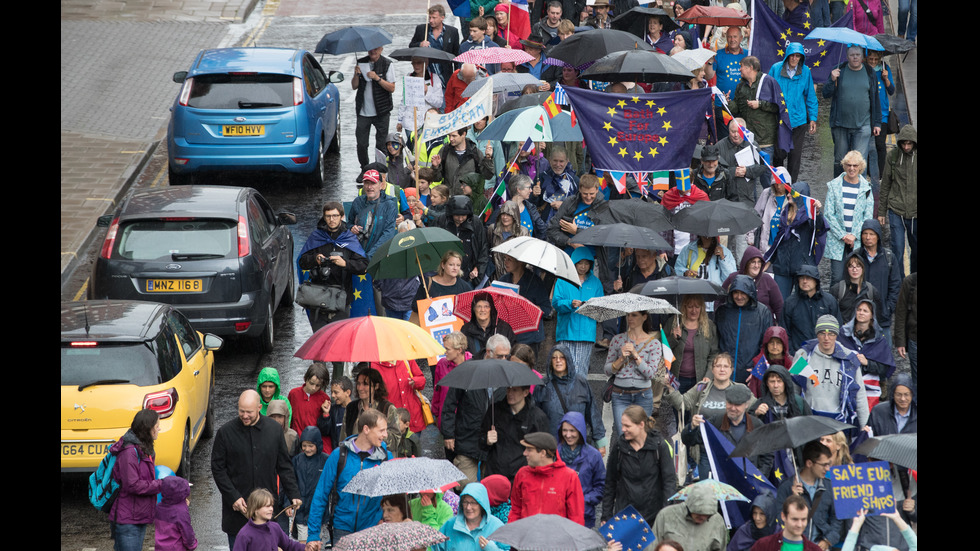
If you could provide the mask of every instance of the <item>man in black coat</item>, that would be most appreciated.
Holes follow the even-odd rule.
[[[446,16],[445,9],[442,5],[436,4],[428,8],[428,23],[418,25],[408,47],[430,47],[450,53],[455,57],[459,54],[460,40],[459,29],[444,25],[443,22]],[[429,71],[439,76],[442,81],[443,89],[448,78],[453,72],[452,62],[437,62],[429,64]]]
[[[278,503],[280,483],[286,496],[300,496],[299,488],[291,460],[288,454],[281,426],[270,418],[260,414],[260,396],[255,390],[250,389],[243,392],[238,401],[238,418],[230,421],[219,428],[214,438],[211,456],[211,468],[214,481],[221,495],[222,503],[221,528],[228,536],[229,548],[233,549],[235,539],[240,529],[247,523],[246,510],[246,500],[252,491],[262,487],[274,494],[274,503]],[[303,502],[295,497],[291,502],[298,506]]]
[[[545,412],[535,405],[533,401],[528,399],[530,387],[508,387],[506,399],[494,404],[492,411],[487,411],[483,418],[481,430],[480,449],[486,454],[489,475],[498,474],[505,475],[512,483],[519,469],[528,464],[524,454],[524,447],[521,442],[525,435],[535,432],[550,432],[550,422]]]

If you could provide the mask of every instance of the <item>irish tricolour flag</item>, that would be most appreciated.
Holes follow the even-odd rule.
[[[819,383],[818,378],[816,374],[806,361],[805,357],[801,356],[790,368],[790,374],[808,379],[809,379],[813,386],[817,386]]]

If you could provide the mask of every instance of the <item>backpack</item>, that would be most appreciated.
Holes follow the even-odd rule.
[[[90,475],[88,492],[89,500],[94,507],[102,512],[109,513],[118,493],[121,484],[112,476],[117,457],[113,452],[107,452],[99,464],[95,472]]]

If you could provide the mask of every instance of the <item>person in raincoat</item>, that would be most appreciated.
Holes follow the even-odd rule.
[[[765,423],[805,415],[812,415],[812,410],[800,394],[800,390],[793,380],[788,370],[781,365],[771,365],[763,376],[763,384],[761,397],[749,408],[748,413],[757,417]]]
[[[490,504],[486,487],[482,484],[473,482],[466,485],[460,496],[459,514],[445,522],[440,529],[441,533],[448,536],[448,540],[429,547],[433,551],[499,551],[503,549],[489,539],[489,535],[505,524],[490,514]]]
[[[735,531],[725,551],[747,551],[761,538],[774,534],[779,528],[779,505],[771,492],[763,492],[756,496],[751,505],[751,519],[746,522]]]
[[[657,541],[668,539],[685,543],[685,549],[694,549],[706,551],[723,551],[728,541],[728,531],[723,517],[718,511],[718,501],[709,485],[699,484],[691,488],[687,500],[662,509],[650,527]]]
[[[567,413],[576,412],[583,415],[583,422],[587,425],[591,425],[590,430],[582,430],[583,440],[591,438],[604,455],[608,441],[602,419],[602,405],[594,399],[588,380],[571,366],[571,356],[567,347],[557,343],[552,349],[547,371],[547,378],[538,389],[534,396],[536,404],[548,416],[550,424],[550,432],[557,435],[561,441],[559,431]]]
[[[789,346],[788,335],[783,327],[775,325],[767,329],[763,337],[763,343],[759,354],[752,359],[753,366],[757,365],[765,356],[766,365],[770,366],[774,364],[783,366],[788,370],[791,366],[792,351]],[[751,374],[746,383],[755,396],[762,397],[764,382]]]
[[[189,513],[188,498],[190,494],[190,486],[186,479],[175,476],[168,476],[163,478],[160,503],[156,507],[154,515],[155,541],[155,551],[187,551],[196,549],[198,544]]]
[[[804,46],[798,42],[789,42],[786,47],[784,59],[773,64],[767,73],[776,80],[783,94],[792,132],[793,149],[787,154],[777,152],[775,166],[782,164],[782,160],[788,158],[787,168],[793,182],[798,179],[801,162],[804,137],[808,134],[816,134],[818,115],[818,100],[810,68],[806,66]]]
[[[770,247],[766,249],[763,259],[767,270],[771,268],[774,279],[785,303],[789,299],[795,285],[795,275],[803,265],[818,266],[822,258],[827,244],[828,225],[824,217],[819,211],[821,204],[816,202],[815,217],[787,195],[784,204],[776,221],[775,233]],[[804,182],[797,182],[792,188],[805,196],[810,194],[810,187]]]
[[[267,416],[267,409],[270,403],[274,400],[285,400],[289,414],[286,421],[287,428],[291,424],[292,414],[292,408],[288,401],[287,396],[282,393],[279,374],[276,368],[272,367],[264,367],[260,372],[257,380],[256,389],[260,396],[260,413]]]
[[[736,276],[730,287],[726,301],[716,312],[715,320],[719,335],[719,350],[729,353],[734,359],[734,369],[733,380],[742,384],[746,381],[751,371],[753,358],[761,347],[765,331],[774,324],[772,314],[768,307],[757,300],[755,281],[749,276],[740,274]]]
[[[592,298],[604,296],[601,281],[591,272],[596,259],[587,246],[575,248],[570,257],[576,268],[582,286],[577,287],[563,280],[556,281],[553,293],[552,304],[557,312],[557,320],[555,341],[566,345],[572,358],[572,364],[578,373],[587,375],[595,342],[597,321],[575,312],[584,302]]]
[[[570,411],[563,416],[558,430],[557,439],[559,443],[557,452],[560,459],[570,468],[577,472],[581,484],[585,507],[584,512],[585,527],[592,529],[595,525],[595,507],[602,501],[605,484],[606,470],[603,460],[603,454],[593,446],[589,445],[586,440],[587,426],[584,415],[576,411]]]
[[[842,326],[838,340],[842,346],[856,352],[864,378],[864,384],[870,408],[874,408],[878,403],[881,393],[881,382],[892,376],[896,366],[890,342],[876,318],[876,304],[869,299],[862,299],[857,304],[853,318]]]
[[[817,319],[825,315],[832,315],[840,325],[842,321],[837,300],[831,293],[822,290],[820,276],[817,266],[805,264],[797,269],[794,287],[794,292],[785,300],[782,316],[779,321],[786,330],[789,338],[790,350],[796,350],[806,341],[816,337],[815,326]]]
[[[307,538],[307,523],[314,493],[329,455],[323,452],[323,440],[319,429],[314,426],[307,426],[299,436],[301,452],[292,457],[292,462],[300,493],[299,497],[303,503],[299,509],[294,513],[294,537],[301,542],[305,542]]]

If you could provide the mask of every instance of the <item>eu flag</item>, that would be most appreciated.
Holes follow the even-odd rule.
[[[768,491],[776,495],[776,489],[746,457],[731,458],[730,454],[734,447],[711,422],[704,422],[700,424],[705,450],[709,455],[712,477],[721,482],[731,485],[751,501],[760,493]],[[751,502],[733,501],[725,501],[726,524],[730,527],[739,527],[751,518]]]
[[[802,26],[791,25],[776,15],[765,2],[753,2],[752,13],[754,17],[752,29],[751,53],[759,59],[763,72],[767,72],[773,64],[784,59],[786,43],[791,42],[803,43],[805,55],[804,64],[811,69],[812,79],[817,83],[826,81],[835,66],[846,61],[846,45],[820,39],[804,41],[804,37],[816,28],[810,21],[808,12]],[[832,27],[852,27],[853,12],[847,11],[845,15],[833,23]]]
[[[569,87],[564,89],[577,116],[595,168],[602,171],[627,172],[648,172],[689,168],[697,140],[705,121],[704,114],[711,102],[711,89],[703,89],[647,94],[614,94]]]

